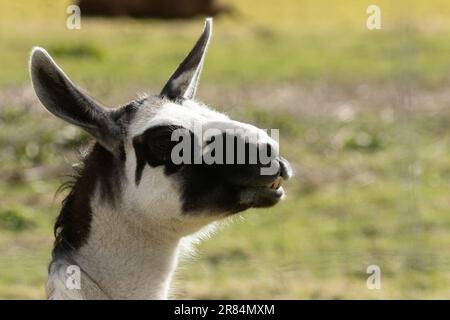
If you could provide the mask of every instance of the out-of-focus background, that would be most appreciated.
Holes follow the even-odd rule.
[[[387,1],[251,0],[222,0],[222,6],[199,9],[201,14],[188,19],[175,18],[163,7],[156,18],[88,16],[81,13],[81,30],[69,30],[66,26],[68,1],[36,0],[0,1],[0,298],[44,298],[44,286],[53,238],[52,229],[63,195],[55,196],[55,191],[77,160],[77,152],[88,144],[89,136],[46,113],[31,90],[27,69],[27,58],[33,45],[44,46],[74,80],[106,105],[118,106],[144,92],[157,93],[201,32],[204,16],[216,13],[213,39],[206,60],[198,98],[240,120],[251,122],[263,128],[280,128],[281,150],[294,166],[296,174],[286,185],[288,199],[274,208],[250,211],[223,228],[211,239],[201,244],[196,258],[182,263],[175,284],[175,298],[450,298],[450,2],[446,0]],[[382,30],[368,30],[366,9],[371,3],[381,7]],[[368,265],[378,265],[381,269],[381,290],[369,290],[366,285]],[[180,17],[192,16],[191,6],[181,0]],[[202,1],[209,6],[216,1]]]

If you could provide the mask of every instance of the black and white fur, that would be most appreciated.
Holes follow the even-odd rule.
[[[195,124],[217,129],[224,134],[227,128],[239,128],[246,132],[259,132],[258,146],[269,146],[278,151],[277,143],[261,130],[251,125],[234,121],[200,103],[193,100],[212,29],[212,19],[207,19],[203,33],[192,50],[168,81],[159,95],[145,97],[118,108],[106,108],[74,85],[43,48],[33,48],[30,60],[30,71],[33,87],[41,103],[54,115],[85,130],[96,139],[72,188],[65,200],[55,226],[56,239],[46,288],[48,299],[164,299],[168,297],[171,279],[181,251],[200,234],[207,232],[219,220],[252,207],[267,207],[276,204],[285,194],[280,182],[292,176],[288,162],[276,154],[272,162],[278,167],[275,175],[261,176],[258,165],[174,165],[168,156],[173,143],[170,138],[172,131],[178,127],[192,131]],[[71,290],[66,287],[67,269],[71,264],[81,267],[81,290]]]

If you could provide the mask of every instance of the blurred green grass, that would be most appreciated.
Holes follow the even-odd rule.
[[[365,28],[366,4],[360,1],[304,1],[288,0],[268,2],[232,0],[237,13],[216,19],[214,38],[206,61],[199,98],[207,97],[233,116],[265,128],[280,128],[282,150],[295,167],[296,177],[286,184],[288,200],[269,210],[252,210],[221,229],[213,238],[201,244],[196,258],[182,262],[174,293],[187,298],[448,298],[450,285],[450,110],[447,87],[450,73],[450,3],[446,1],[381,1],[383,30],[370,32]],[[0,283],[0,298],[42,298],[52,239],[52,225],[62,197],[53,197],[64,173],[70,173],[70,164],[77,161],[76,149],[87,144],[89,136],[53,118],[39,107],[29,87],[26,63],[29,51],[34,44],[46,47],[72,78],[102,100],[112,105],[124,102],[139,90],[146,91],[158,89],[195,40],[201,28],[201,20],[168,22],[132,20],[82,19],[82,30],[70,31],[65,28],[65,1],[46,0],[13,2],[0,0],[0,150]],[[382,290],[367,290],[365,269],[372,264],[380,265],[382,272]],[[352,94],[365,86],[373,100]],[[282,97],[271,110],[270,101],[277,93]],[[265,107],[257,106],[258,96],[268,101]]]
[[[428,1],[378,1],[383,13],[382,19],[383,29],[379,32],[369,31],[365,26],[367,4],[357,1],[302,1],[286,0],[266,3],[261,5],[255,0],[246,2],[232,1],[236,14],[216,19],[215,37],[208,54],[208,66],[205,70],[205,80],[216,83],[224,83],[294,80],[312,81],[326,79],[333,82],[376,81],[403,77],[407,71],[419,81],[432,85],[448,79],[450,43],[449,5],[446,1],[436,0],[427,7]],[[3,63],[0,84],[23,83],[29,78],[23,66],[32,45],[40,45],[49,49],[75,79],[86,79],[90,82],[102,82],[106,79],[119,87],[125,84],[147,82],[162,83],[195,38],[200,28],[199,20],[184,22],[180,21],[168,22],[149,21],[92,19],[83,19],[81,30],[68,30],[65,25],[67,1],[27,1],[18,3],[0,2],[3,10],[0,14],[1,40],[8,46],[0,52],[0,59]]]

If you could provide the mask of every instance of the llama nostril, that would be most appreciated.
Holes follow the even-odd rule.
[[[292,175],[292,169],[288,161],[285,159],[281,157],[279,157],[280,169],[281,169],[280,172],[281,177],[285,180],[288,180]]]

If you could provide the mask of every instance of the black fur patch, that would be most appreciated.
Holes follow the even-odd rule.
[[[142,177],[142,173],[146,164],[150,165],[152,167],[156,167],[161,165],[165,165],[166,174],[174,173],[180,167],[172,163],[171,158],[171,151],[177,142],[178,141],[171,141],[172,132],[177,129],[183,129],[180,126],[168,125],[166,126],[158,126],[148,129],[142,134],[133,139],[133,144],[136,156],[136,163],[135,182],[138,186]]]
[[[91,151],[83,161],[83,165],[76,177],[72,187],[69,193],[62,203],[62,208],[54,226],[55,238],[54,255],[61,250],[70,251],[80,248],[87,240],[89,234],[92,215],[90,204],[91,198],[98,184],[101,200],[109,203],[114,206],[120,195],[120,185],[119,181],[123,175],[124,161],[123,156],[117,157],[108,151],[98,143],[95,143]]]
[[[148,129],[141,135],[134,138],[133,143],[137,160],[135,176],[135,184],[139,185],[146,163],[152,167],[164,166],[165,174],[177,180],[180,185],[182,207],[185,213],[194,213],[202,211],[211,211],[217,213],[235,213],[247,209],[250,205],[241,205],[240,200],[241,191],[248,186],[262,186],[273,180],[274,176],[260,176],[259,171],[262,166],[261,164],[249,164],[247,157],[244,164],[207,164],[203,162],[199,164],[194,164],[194,152],[191,152],[191,163],[176,165],[171,160],[171,150],[179,141],[171,141],[172,132],[182,127],[174,126],[157,126]],[[191,148],[199,148],[193,133],[189,132],[191,136]],[[248,153],[248,143],[245,146]],[[238,154],[236,148],[234,154]]]

